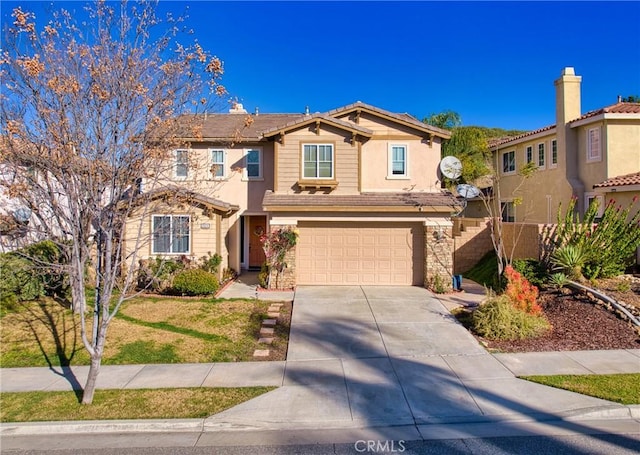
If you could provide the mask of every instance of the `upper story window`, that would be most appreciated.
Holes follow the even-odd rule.
[[[245,151],[245,170],[244,175],[246,179],[262,179],[262,150],[258,149],[250,149]]]
[[[224,163],[225,154],[224,150],[212,150],[211,153],[212,162],[211,173],[214,178],[223,178],[225,174]]]
[[[175,150],[175,164],[174,169],[175,177],[180,178],[186,178],[188,175],[188,151],[183,149],[179,150]]]
[[[391,145],[389,149],[389,162],[388,177],[393,178],[408,177],[408,153],[406,145]]]
[[[303,149],[303,178],[318,179],[333,179],[334,175],[334,171],[333,144],[304,144]]]
[[[601,161],[601,152],[600,131],[600,127],[595,127],[597,128],[592,128],[587,131],[587,161]]]
[[[531,146],[527,146],[525,150],[525,160],[526,164],[531,163],[533,160],[533,147]]]
[[[516,168],[515,151],[511,151],[502,153],[502,174],[510,174],[515,173]]]
[[[538,150],[537,163],[538,167],[542,168],[545,167],[545,160],[546,156],[545,147],[545,143],[539,143],[538,146]]]
[[[558,151],[557,140],[555,139],[551,141],[551,160],[549,168],[550,167],[556,167],[558,163]]]
[[[190,251],[190,217],[187,215],[152,215],[152,222],[153,233],[152,254],[188,254]]]

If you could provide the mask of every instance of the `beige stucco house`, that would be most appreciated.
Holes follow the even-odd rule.
[[[449,132],[423,123],[408,114],[397,114],[359,102],[327,112],[311,114],[248,114],[238,105],[228,113],[202,116],[201,135],[189,139],[189,147],[173,151],[173,164],[160,191],[149,195],[151,202],[146,211],[136,213],[143,218],[142,234],[148,234],[138,253],[138,257],[169,256],[199,257],[217,252],[223,259],[222,268],[229,267],[239,272],[260,267],[265,259],[259,238],[264,232],[284,227],[296,228],[299,233],[298,243],[289,257],[284,282],[288,286],[299,284],[334,284],[425,285],[438,274],[446,284],[451,282],[452,265],[451,216],[461,208],[452,194],[442,190],[437,172],[442,141],[451,137]],[[132,250],[137,231],[127,229],[127,248]],[[178,197],[163,197],[177,188],[182,188]]]
[[[556,124],[520,135],[495,142],[492,147],[499,177],[503,218],[508,221],[523,221],[535,223],[555,222],[559,203],[567,204],[571,197],[576,197],[578,209],[582,215],[593,199],[600,199],[600,209],[612,198],[624,205],[639,193],[637,174],[640,170],[640,103],[630,103],[620,102],[583,114],[581,110],[581,77],[576,75],[573,68],[568,67],[563,70],[559,79],[555,81],[556,93]],[[538,170],[524,183],[519,191],[514,191],[521,181],[518,171],[528,162],[533,162]],[[519,198],[523,199],[521,204],[513,204]]]

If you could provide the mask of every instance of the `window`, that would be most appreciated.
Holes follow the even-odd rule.
[[[388,176],[393,178],[394,177],[408,177],[407,166],[407,147],[404,145],[391,145],[389,153],[389,169]]]
[[[212,158],[212,162],[211,173],[214,178],[224,178],[224,155],[225,155],[223,150],[213,150],[211,153]]]
[[[502,170],[503,174],[507,174],[514,173],[516,168],[515,159],[515,151],[511,151],[503,153],[502,158]]]
[[[303,178],[332,179],[334,174],[333,165],[333,145],[329,144],[305,144],[303,147]]]
[[[508,201],[506,202],[501,202],[501,213],[503,222],[515,222],[515,207],[514,202]]]
[[[258,179],[262,178],[262,151],[258,149],[252,149],[246,151],[245,156],[245,161],[246,165],[245,170],[245,179]]]
[[[587,192],[589,193],[585,193],[585,213],[592,203],[596,202],[597,200],[598,206],[597,212],[595,220],[599,222],[604,213],[604,195],[598,194],[591,192]]]
[[[545,165],[545,145],[544,143],[540,143],[539,145],[538,143],[538,154],[537,161],[538,167],[543,168]]]
[[[601,159],[600,131],[599,127],[597,128],[593,128],[588,130],[587,135],[587,161],[600,161]]]
[[[155,254],[163,253],[168,254],[187,254],[190,250],[190,217],[187,215],[153,215],[152,219],[153,229],[153,239],[152,252]]]
[[[525,154],[525,158],[526,164],[531,163],[533,160],[533,150],[532,146],[527,146],[526,149]]]
[[[558,163],[558,156],[557,139],[556,141],[555,139],[551,141],[551,160],[550,167],[556,167]]]
[[[175,177],[184,178],[188,176],[188,150],[175,150]]]

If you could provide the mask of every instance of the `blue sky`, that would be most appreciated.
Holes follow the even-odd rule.
[[[188,7],[190,25],[203,47],[222,59],[225,64],[224,86],[252,113],[257,106],[261,112],[302,112],[307,105],[312,112],[329,110],[358,100],[395,112],[407,112],[421,119],[430,113],[450,109],[460,113],[464,124],[521,129],[534,129],[554,123],[554,82],[564,66],[572,66],[582,78],[582,108],[584,112],[615,103],[617,95],[640,95],[640,2],[337,2],[275,2],[161,1],[161,9],[182,12]],[[12,6],[19,4],[42,13],[40,2],[2,2],[3,23]]]

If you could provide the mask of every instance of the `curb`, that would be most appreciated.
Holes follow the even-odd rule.
[[[328,424],[310,422],[294,427],[289,423],[270,423],[265,426],[226,422],[207,423],[208,418],[192,419],[123,420],[64,421],[58,422],[0,423],[0,436],[42,435],[53,434],[77,434],[142,433],[165,432],[232,433],[264,431],[329,430],[336,430],[382,428],[392,428],[400,425],[381,424],[368,426],[350,425],[346,422],[332,422]],[[479,424],[496,424],[512,422],[537,422],[541,423],[585,421],[594,420],[633,420],[640,419],[640,405],[620,406],[607,406],[568,411],[552,417],[544,414],[520,415],[516,416],[508,415],[483,416],[470,418],[434,418],[428,421],[416,422],[412,426]]]

